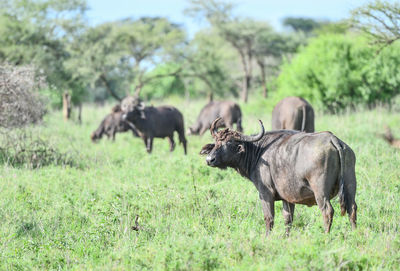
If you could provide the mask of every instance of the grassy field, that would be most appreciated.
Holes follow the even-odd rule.
[[[188,155],[184,157],[182,145],[178,145],[173,153],[169,153],[168,140],[155,139],[152,156],[146,153],[143,141],[128,134],[118,134],[115,143],[103,139],[99,144],[90,143],[89,136],[112,106],[98,107],[90,105],[83,107],[83,124],[63,123],[60,111],[47,115],[44,125],[33,130],[36,135],[48,140],[62,151],[72,153],[78,167],[48,166],[34,170],[0,164],[0,270],[32,270],[53,269],[92,270],[276,270],[400,270],[400,152],[393,149],[374,134],[383,130],[384,123],[391,125],[394,133],[400,137],[400,114],[381,109],[336,115],[317,114],[316,127],[317,131],[330,130],[353,148],[357,157],[356,173],[357,177],[358,230],[352,231],[347,217],[341,217],[337,199],[332,201],[335,212],[331,234],[324,234],[322,216],[318,208],[297,205],[291,235],[285,238],[280,202],[276,204],[275,228],[270,236],[266,239],[263,217],[257,191],[251,183],[231,169],[223,171],[206,166],[204,158],[197,154],[203,145],[212,141],[208,133],[202,137],[188,136]],[[244,113],[243,124],[246,134],[258,131],[257,118],[263,119],[266,128],[270,127],[271,108],[259,100],[241,107]],[[186,128],[193,122],[203,103],[171,100],[185,115]],[[139,218],[139,232],[133,229],[137,214]]]

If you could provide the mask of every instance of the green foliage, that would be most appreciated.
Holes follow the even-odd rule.
[[[187,84],[187,88],[191,96],[206,96],[206,94],[211,92],[219,96],[223,96],[229,94],[237,95],[236,87],[233,83],[235,74],[232,68],[226,64],[234,61],[236,54],[225,42],[219,35],[216,29],[211,28],[206,30],[198,32],[183,51],[183,64],[182,77],[186,78]]]
[[[133,138],[131,134],[118,134],[115,143],[103,139],[97,145],[90,142],[89,136],[112,106],[102,108],[91,106],[84,107],[85,116],[82,125],[63,122],[59,111],[49,115],[45,125],[34,131],[44,139],[51,138],[61,152],[67,151],[73,146],[82,156],[75,159],[84,159],[85,169],[51,165],[34,170],[0,165],[0,238],[0,270],[43,270],[54,269],[83,270],[275,270],[398,270],[400,263],[400,204],[398,200],[400,193],[400,157],[397,151],[375,135],[385,123],[391,125],[396,136],[400,136],[400,129],[394,126],[400,117],[383,109],[339,115],[316,115],[316,130],[330,130],[351,146],[357,156],[356,173],[357,179],[358,229],[352,231],[347,217],[341,217],[338,200],[331,200],[335,211],[331,234],[324,234],[322,214],[318,208],[297,205],[291,235],[286,237],[280,202],[276,202],[276,221],[272,234],[266,239],[264,221],[257,191],[253,184],[233,170],[223,170],[207,167],[203,157],[197,154],[203,145],[211,142],[211,135],[188,137],[188,155],[184,156],[180,145],[170,154],[167,140],[155,139],[153,153],[148,155],[141,139]],[[251,98],[249,103],[242,107],[244,116],[244,130],[250,135],[258,130],[257,118],[261,118],[268,130],[272,108],[252,103]],[[179,99],[175,104],[184,115],[186,127],[194,121],[205,101],[187,103]],[[139,231],[135,230],[135,215],[139,215]]]
[[[68,50],[72,56],[65,62],[65,66],[71,73],[74,79],[91,88],[92,90],[100,85],[105,87],[110,94],[117,98],[123,97],[124,93],[123,88],[127,89],[129,85],[127,81],[132,78],[132,72],[127,62],[123,60],[124,54],[120,42],[118,42],[115,31],[117,27],[115,23],[106,23],[94,27],[88,28],[77,36],[69,46]]]
[[[157,78],[148,82],[143,88],[141,92],[141,95],[145,100],[158,99],[164,98],[173,95],[180,96],[182,97],[185,93],[185,86],[183,80],[178,76],[167,76],[165,77],[162,75],[171,73],[177,70],[180,67],[176,64],[166,64],[162,65],[158,65],[155,69],[150,72],[146,75],[151,78]],[[160,75],[160,79],[156,77]]]
[[[64,62],[68,57],[67,46],[75,32],[83,25],[83,15],[86,9],[86,2],[82,0],[71,1],[65,0],[47,0],[43,1],[23,0],[16,0],[4,1],[0,1],[0,61],[9,63],[15,65],[33,65],[40,73],[45,75],[49,86],[52,90],[61,93],[66,89],[72,90],[72,99],[81,99],[81,94],[82,86],[78,84],[71,78],[71,74],[65,69]]]
[[[376,43],[386,46],[391,44],[400,38],[400,3],[397,1],[373,0],[360,7],[353,10],[351,20],[352,26],[364,32]]]
[[[318,108],[334,111],[359,104],[363,104],[371,106],[379,102],[389,102],[391,98],[400,93],[400,82],[397,70],[400,55],[399,50],[399,44],[395,44],[377,56],[375,47],[370,47],[362,37],[330,34],[332,35],[323,35],[310,41],[309,45],[301,50],[299,54],[290,62],[288,61],[283,65],[281,73],[277,80],[278,90],[274,98],[278,100],[287,96],[300,96],[305,98]]]
[[[157,18],[145,17],[137,20],[133,20],[129,19],[119,22],[116,31],[116,37],[124,53],[124,61],[131,65],[134,75],[134,81],[132,82],[136,88],[141,88],[154,79],[148,72],[153,66],[162,65],[167,62],[175,60],[178,49],[182,46],[185,39],[185,33],[178,25],[171,22],[165,18]],[[157,77],[162,77],[160,73],[157,73]],[[163,69],[161,67],[159,71]]]
[[[285,17],[283,21],[283,26],[288,27],[297,32],[300,31],[307,33],[310,33],[322,26],[324,23],[316,21],[316,20],[310,18],[294,17]]]

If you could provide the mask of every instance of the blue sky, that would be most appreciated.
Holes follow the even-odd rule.
[[[278,30],[281,26],[281,22],[283,18],[288,16],[307,17],[318,19],[338,20],[348,17],[350,9],[351,10],[370,1],[367,0],[270,0],[238,0],[232,2],[237,4],[236,14],[240,15],[244,17],[248,17],[269,22]],[[182,24],[191,35],[206,25],[184,16],[183,11],[188,5],[186,0],[110,0],[88,0],[90,9],[88,15],[91,24],[95,24],[130,17],[136,18],[144,16],[160,16],[169,18],[173,22]]]

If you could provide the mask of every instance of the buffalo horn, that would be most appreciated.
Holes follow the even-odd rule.
[[[261,130],[259,134],[255,135],[251,135],[251,136],[240,134],[240,136],[239,140],[245,142],[255,142],[259,140],[263,137],[265,131],[264,128],[263,124],[261,120],[259,120],[261,128]]]
[[[217,117],[219,118],[215,119],[211,125],[210,129],[211,135],[215,138],[217,130],[218,129],[217,124],[219,121],[220,119],[221,121],[221,117]]]

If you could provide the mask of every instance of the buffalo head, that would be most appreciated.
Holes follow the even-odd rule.
[[[121,109],[123,113],[122,118],[123,121],[128,120],[133,120],[139,118],[145,118],[144,110],[145,106],[143,102],[138,97],[134,96],[129,96],[125,98],[124,99],[121,104]]]
[[[222,118],[217,118],[212,124],[210,128],[211,134],[215,140],[215,144],[208,144],[203,147],[200,154],[204,155],[207,154],[206,161],[209,166],[221,168],[223,169],[229,166],[235,166],[240,158],[245,152],[245,142],[254,142],[258,141],[262,138],[264,134],[264,130],[263,123],[259,119],[261,130],[259,134],[250,136],[244,135],[236,131],[231,130],[227,128],[221,131],[217,131],[218,123]]]
[[[97,142],[100,138],[101,140],[101,135],[97,134],[99,133],[93,132],[90,137],[92,141],[93,142]]]

